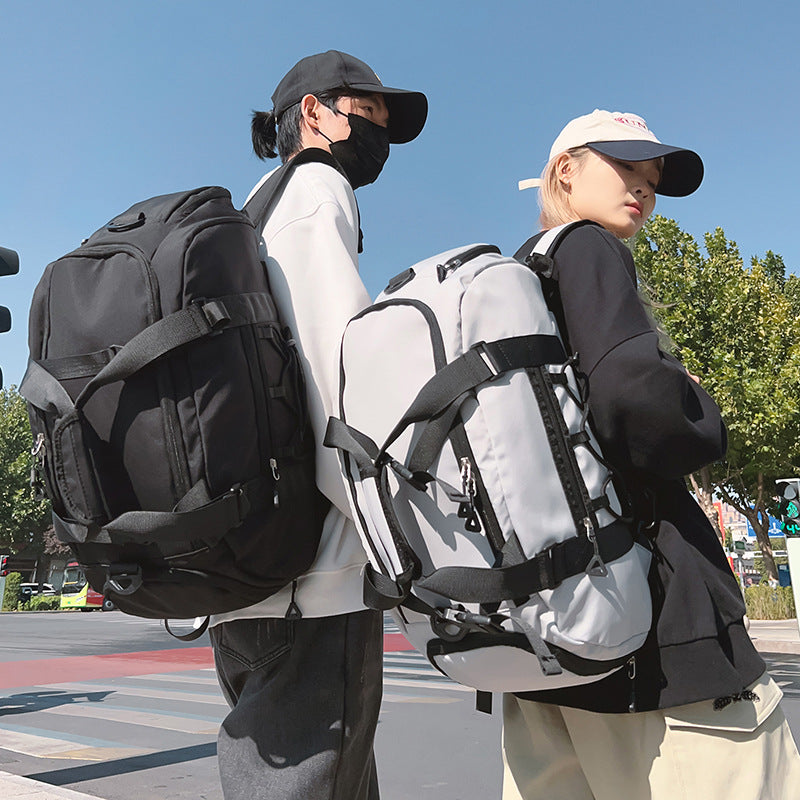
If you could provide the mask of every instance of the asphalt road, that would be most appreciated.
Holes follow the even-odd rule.
[[[0,770],[79,790],[106,800],[221,800],[215,757],[215,732],[226,711],[211,665],[208,636],[188,645],[168,637],[157,622],[137,619],[115,612],[71,613],[7,614],[0,615]],[[474,693],[443,678],[417,652],[394,649],[402,644],[388,622],[384,674],[384,697],[376,744],[383,800],[479,800],[500,795],[501,767],[499,748],[501,719],[498,709],[492,717],[474,712]],[[796,738],[800,739],[800,655],[769,656],[770,670],[785,692],[784,708]]]
[[[168,637],[158,622],[137,619],[118,612],[0,614],[0,769],[110,800],[222,800],[216,764],[216,730],[227,709],[213,672],[207,635],[188,645]],[[376,743],[383,800],[465,800],[499,796],[502,770],[499,749],[501,719],[499,711],[491,716],[474,712],[474,693],[443,678],[415,651],[392,651],[385,653],[384,696]],[[400,643],[401,638],[387,623],[387,650]]]

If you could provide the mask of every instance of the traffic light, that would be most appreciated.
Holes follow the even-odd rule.
[[[776,488],[780,501],[779,513],[783,523],[783,529],[786,536],[800,536],[800,480],[790,480],[780,481],[776,484]]]
[[[0,247],[0,276],[17,274],[19,270],[19,259],[18,254],[14,251],[6,248]],[[0,334],[9,331],[11,327],[11,315],[10,311],[7,307],[0,305]],[[2,388],[2,371],[0,368],[0,388]]]

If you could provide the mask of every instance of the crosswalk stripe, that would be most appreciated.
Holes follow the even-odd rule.
[[[146,754],[154,751],[148,748],[129,747],[115,743],[107,743],[72,735],[64,736],[52,731],[34,732],[30,729],[24,730],[22,726],[3,724],[2,748],[25,755],[37,757],[94,761],[103,761]]]
[[[184,683],[198,685],[204,685],[218,687],[219,683],[215,677],[180,675],[172,673],[173,674],[156,674],[136,676],[136,680],[153,681],[162,682],[167,684],[174,683]]]
[[[47,709],[47,714],[54,714],[67,716],[72,718],[76,717],[135,725],[198,735],[216,735],[221,719],[195,719],[157,712],[141,711],[105,705],[101,703],[73,704]]]
[[[78,691],[85,692],[89,687],[93,692],[105,691],[112,693],[117,697],[129,696],[156,699],[162,699],[227,706],[226,701],[218,694],[205,694],[185,692],[174,690],[160,690],[152,688],[138,687],[123,683],[110,684],[91,682],[82,683],[50,684],[39,688],[57,691]]]

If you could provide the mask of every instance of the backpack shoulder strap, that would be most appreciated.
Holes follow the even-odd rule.
[[[565,237],[574,229],[587,225],[594,225],[598,224],[590,220],[583,220],[564,224],[547,230],[536,242],[531,252],[524,259],[524,263],[537,273],[548,278],[552,276],[553,264],[552,258],[556,250]]]
[[[344,175],[341,168],[335,158],[328,152],[319,148],[306,148],[277,169],[262,185],[244,206],[243,210],[253,222],[258,231],[262,229],[295,168],[303,164],[315,162],[329,165]]]

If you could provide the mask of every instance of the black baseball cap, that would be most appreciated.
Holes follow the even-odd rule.
[[[367,64],[351,55],[338,51],[330,50],[326,52],[306,57],[293,66],[280,82],[272,96],[273,111],[277,120],[290,107],[301,101],[306,94],[316,94],[336,89],[350,89],[383,95],[389,114],[388,130],[390,142],[396,144],[409,142],[418,136],[426,121],[428,105],[427,98],[423,93],[384,86],[376,74]]]

